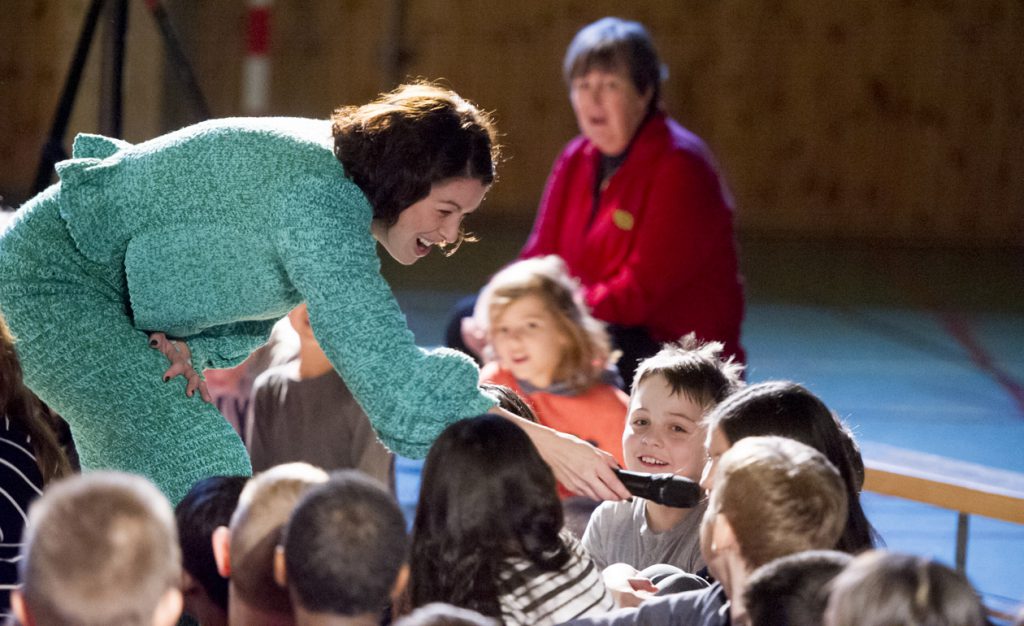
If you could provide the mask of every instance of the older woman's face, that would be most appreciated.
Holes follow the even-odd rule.
[[[639,93],[625,69],[610,70],[592,69],[586,73],[571,79],[570,98],[580,131],[606,156],[616,156],[623,153],[644,118],[653,94],[651,89],[644,93]]]

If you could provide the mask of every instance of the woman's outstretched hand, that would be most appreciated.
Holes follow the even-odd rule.
[[[597,500],[619,500],[628,499],[631,495],[612,470],[618,466],[613,456],[574,436],[563,433],[519,417],[503,409],[495,407],[492,411],[514,421],[525,431],[538,450],[541,456],[551,468],[557,480],[564,486],[575,493]]]
[[[206,382],[194,368],[191,361],[191,354],[187,344],[183,341],[169,340],[163,332],[157,332],[149,334],[149,345],[163,354],[171,364],[162,376],[165,382],[180,375],[187,380],[186,396],[191,398],[198,389],[202,399],[207,402],[213,404],[213,399],[207,388]]]

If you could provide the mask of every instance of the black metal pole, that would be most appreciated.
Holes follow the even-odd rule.
[[[51,126],[47,140],[43,146],[34,184],[34,189],[37,194],[47,187],[52,179],[54,164],[68,156],[63,143],[79,85],[104,0],[92,0],[83,23],[69,70]]]
[[[969,515],[961,510],[958,515],[956,542],[955,566],[957,571],[961,574],[966,575],[967,548],[969,532]]]
[[[164,41],[166,51],[170,58],[170,63],[185,88],[186,95],[191,104],[194,113],[201,121],[211,118],[210,110],[186,55],[174,31],[166,10],[160,0],[147,0],[146,5],[156,22]]]
[[[100,133],[112,137],[122,138],[123,106],[123,82],[128,11],[128,0],[113,0],[107,7],[107,20],[103,50],[100,86],[99,125]]]

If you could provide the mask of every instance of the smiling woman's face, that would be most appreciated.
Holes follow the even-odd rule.
[[[452,244],[458,241],[460,228],[463,219],[478,208],[488,188],[480,180],[473,178],[452,178],[434,184],[429,194],[400,213],[397,222],[389,226],[378,220],[372,221],[371,230],[374,237],[396,261],[404,265],[410,265],[428,254],[434,245],[447,243]]]
[[[606,156],[616,156],[624,152],[646,114],[653,94],[650,89],[644,93],[639,93],[627,72],[622,68],[615,70],[591,69],[585,73],[572,79],[570,89],[570,98],[580,131],[588,139]]]

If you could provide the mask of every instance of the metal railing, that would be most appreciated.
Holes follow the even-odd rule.
[[[865,442],[864,451],[865,475],[864,490],[932,505],[957,512],[955,568],[966,576],[969,522],[972,514],[1024,525],[1024,473],[996,469],[935,455],[918,452],[881,444]],[[1001,618],[1013,618],[990,609],[990,613]]]

